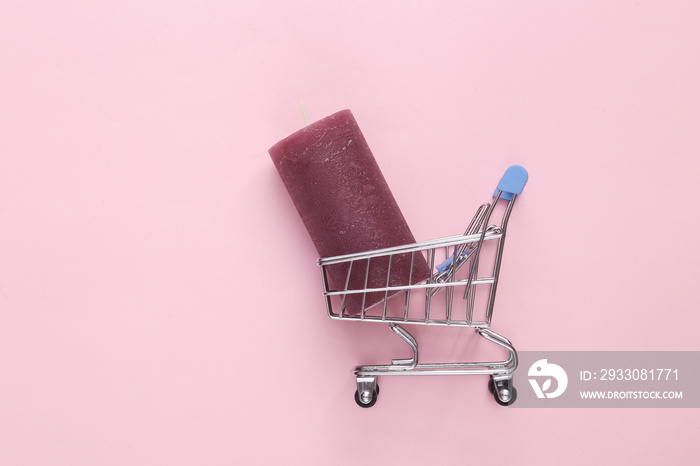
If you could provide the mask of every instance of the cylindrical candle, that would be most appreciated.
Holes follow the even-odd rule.
[[[365,139],[350,110],[343,110],[305,127],[274,145],[268,151],[317,250],[321,257],[331,257],[414,243],[414,238]],[[387,286],[388,259],[371,259],[369,277],[365,278],[366,266],[354,266],[348,281],[348,267],[345,263],[329,267],[329,278],[334,288],[355,290],[367,288],[378,288]],[[411,272],[411,254],[399,255],[392,259],[389,280],[389,286],[404,286],[417,283],[428,278],[430,270],[423,256],[416,252]],[[349,294],[345,302],[345,313],[358,314],[363,306],[369,307],[384,299],[385,293],[376,292],[367,294]]]

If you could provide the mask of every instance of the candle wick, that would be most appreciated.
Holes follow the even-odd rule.
[[[309,123],[309,119],[305,104],[304,102],[300,102],[300,105],[305,126],[308,126],[310,122]]]

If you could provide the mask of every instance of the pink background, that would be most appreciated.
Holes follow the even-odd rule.
[[[384,378],[378,405],[367,411],[354,405],[352,366],[405,356],[403,345],[384,325],[340,323],[326,317],[315,251],[267,155],[267,148],[303,125],[298,102],[305,101],[312,120],[351,107],[417,239],[461,233],[476,206],[489,198],[504,168],[515,162],[527,166],[531,179],[512,216],[493,326],[522,350],[698,350],[700,120],[700,5],[696,2],[427,2],[407,1],[219,2],[198,0],[177,2],[4,1],[0,21],[0,461],[6,465],[451,464],[498,462],[503,464],[696,463],[699,452],[697,410],[521,410],[499,408],[486,390],[486,377]],[[481,352],[485,346],[469,331],[417,328],[426,359],[459,359],[465,351]]]

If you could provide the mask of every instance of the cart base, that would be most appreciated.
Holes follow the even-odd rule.
[[[357,383],[357,390],[355,394],[355,399],[358,405],[365,408],[373,406],[376,402],[379,391],[377,380],[379,376],[398,375],[490,375],[488,388],[500,406],[509,406],[515,402],[517,395],[517,391],[513,386],[512,379],[514,371],[517,367],[517,352],[509,340],[487,328],[478,327],[474,330],[484,338],[508,350],[509,356],[505,361],[487,362],[437,363],[418,364],[418,344],[414,337],[406,330],[398,324],[390,323],[390,328],[412,349],[413,355],[410,359],[396,359],[387,365],[374,365],[358,366],[354,372]]]

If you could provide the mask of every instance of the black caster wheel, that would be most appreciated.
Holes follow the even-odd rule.
[[[488,386],[489,392],[493,395],[496,402],[501,406],[510,406],[516,401],[517,397],[517,391],[515,387],[511,386],[511,392],[512,390],[511,398],[506,402],[502,401],[498,396],[495,390],[495,385],[493,379],[489,378]]]
[[[356,390],[355,395],[355,401],[357,405],[363,408],[368,408],[372,407],[376,403],[378,395],[380,390],[378,384],[370,399],[365,403],[362,399],[360,395],[359,391]]]

